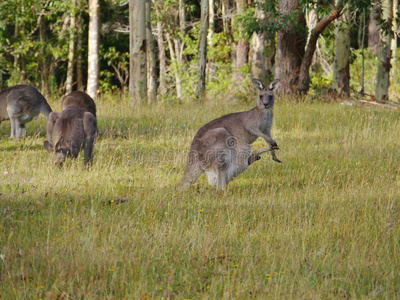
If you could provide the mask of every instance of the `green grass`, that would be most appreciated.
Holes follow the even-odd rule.
[[[83,160],[69,161],[62,170],[56,168],[42,145],[45,138],[45,121],[43,117],[27,125],[27,138],[17,141],[8,139],[10,124],[5,122],[0,125],[0,299],[152,299],[160,297],[182,299],[246,299],[251,297],[261,299],[294,299],[371,298],[394,299],[400,292],[400,120],[398,112],[371,108],[349,107],[338,104],[309,103],[297,104],[277,99],[273,135],[281,148],[277,153],[283,164],[274,163],[267,154],[229,184],[225,192],[217,192],[208,185],[204,176],[187,191],[175,191],[174,186],[183,174],[184,166],[191,139],[199,127],[211,119],[226,113],[248,109],[253,105],[221,100],[201,106],[194,104],[185,105],[159,104],[152,107],[130,108],[125,101],[104,99],[98,103],[100,136],[96,141],[93,167],[88,170],[83,169]],[[263,140],[258,140],[252,148],[265,147]]]

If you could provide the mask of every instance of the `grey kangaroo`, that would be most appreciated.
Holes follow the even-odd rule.
[[[209,184],[213,186],[218,190],[223,190],[230,181],[249,167],[249,165],[255,161],[260,159],[260,154],[270,152],[273,160],[280,163],[281,162],[276,156],[274,151],[279,149],[277,143],[271,138],[271,128],[273,120],[274,90],[277,86],[275,81],[266,88],[261,81],[255,79],[251,82],[257,88],[258,92],[256,107],[248,111],[229,114],[216,119],[201,127],[193,139],[188,157],[187,166],[183,178],[177,185],[178,189],[185,188],[194,183],[204,171],[207,176]],[[257,150],[251,153],[251,144],[259,137],[263,138],[270,148]]]
[[[65,96],[62,102],[62,106],[63,110],[64,110],[69,107],[79,107],[84,108],[88,111],[92,113],[95,118],[96,116],[96,105],[94,101],[89,95],[84,92],[80,91],[74,91]]]
[[[77,157],[80,150],[84,149],[84,161],[85,167],[91,160],[95,134],[96,134],[97,123],[96,119],[92,113],[83,108],[71,107],[64,110],[60,113],[54,111],[50,114],[47,126],[47,132],[50,141],[46,140],[43,145],[50,153],[54,153],[54,161],[57,166],[61,167],[65,161],[67,156]]]
[[[19,138],[25,136],[25,124],[38,117],[39,113],[42,113],[47,119],[52,110],[43,95],[34,87],[27,85],[15,85],[0,92],[0,123],[5,120],[11,120],[11,131],[10,138]]]

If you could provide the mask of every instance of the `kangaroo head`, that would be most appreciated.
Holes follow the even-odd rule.
[[[47,151],[51,153],[54,153],[54,162],[58,167],[62,167],[62,166],[65,161],[67,156],[68,156],[69,152],[68,148],[64,145],[62,137],[54,146],[48,141],[47,140],[44,142],[44,146]]]
[[[277,87],[278,85],[278,81],[277,80],[273,81],[270,85],[266,87],[261,81],[257,79],[252,79],[252,83],[258,91],[257,100],[257,106],[258,108],[263,110],[268,109],[272,109],[274,104],[274,91]]]

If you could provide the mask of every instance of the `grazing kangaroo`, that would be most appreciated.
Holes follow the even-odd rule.
[[[11,120],[11,131],[10,138],[19,138],[25,136],[25,124],[38,117],[39,113],[42,113],[47,119],[52,110],[43,95],[34,87],[27,85],[15,85],[0,92],[0,123],[5,120]]]
[[[272,83],[266,88],[259,80],[255,79],[251,82],[258,89],[257,103],[256,107],[248,111],[229,114],[216,119],[208,123],[199,129],[192,142],[188,158],[187,166],[183,178],[177,185],[178,189],[187,187],[195,182],[204,170],[207,176],[209,184],[217,188],[217,190],[223,190],[230,181],[249,167],[250,164],[259,159],[261,154],[269,151],[274,161],[281,162],[276,156],[274,151],[279,149],[277,144],[271,137],[271,128],[273,120],[274,90],[276,87],[276,82]],[[267,142],[269,148],[257,150],[252,153],[250,145],[260,136]]]
[[[50,142],[47,139],[44,143],[44,147],[51,153],[54,152],[54,158],[55,164],[61,167],[63,164],[67,156],[77,157],[81,149],[84,149],[84,164],[87,165],[91,160],[94,141],[94,137],[96,133],[97,123],[96,119],[92,113],[83,108],[71,107],[64,110],[60,113],[54,111],[50,114],[47,126],[47,132]]]
[[[63,110],[64,110],[69,107],[79,107],[84,108],[88,111],[92,113],[95,118],[96,116],[96,105],[94,101],[89,95],[84,92],[80,91],[73,91],[64,97],[62,104]]]

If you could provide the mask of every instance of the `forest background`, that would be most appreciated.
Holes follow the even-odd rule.
[[[28,83],[38,87],[45,96],[58,97],[73,90],[86,90],[93,96],[112,93],[126,96],[129,89],[132,102],[152,102],[157,98],[170,101],[191,101],[202,97],[205,90],[211,99],[227,90],[237,96],[247,96],[250,77],[268,81],[278,77],[281,82],[280,92],[286,94],[324,93],[341,95],[358,94],[371,96],[381,102],[391,100],[397,102],[397,68],[393,67],[396,63],[398,1],[308,1],[288,0],[276,1],[230,0],[198,1],[194,0],[138,1],[59,1],[19,0],[15,1],[3,1],[0,5],[0,88],[17,84]],[[145,41],[146,47],[139,47]]]

